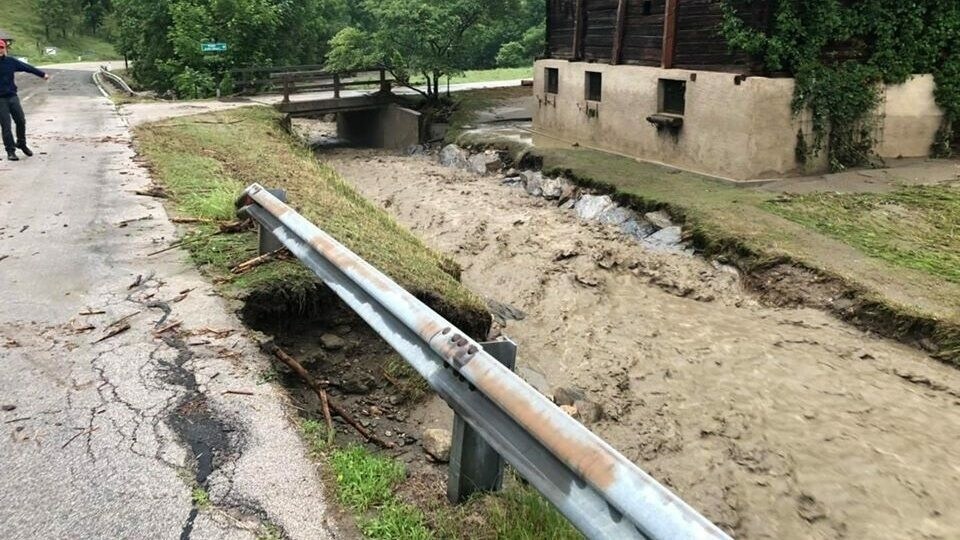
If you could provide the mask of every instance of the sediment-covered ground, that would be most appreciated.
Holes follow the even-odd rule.
[[[652,251],[625,237],[617,228],[580,220],[573,211],[501,183],[502,175],[481,176],[440,166],[432,156],[403,157],[379,150],[329,149],[319,151],[319,158],[434,248],[451,255],[464,267],[463,283],[486,298],[503,319],[502,332],[519,342],[521,373],[547,394],[560,387],[583,389],[586,400],[601,404],[604,416],[590,427],[728,531],[741,538],[952,538],[960,536],[960,447],[960,373],[914,349],[870,335],[817,310],[773,308],[762,304],[741,286],[740,278],[723,264],[684,254]]]

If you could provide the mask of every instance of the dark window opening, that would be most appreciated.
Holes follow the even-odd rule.
[[[549,94],[558,94],[559,80],[559,70],[556,68],[545,68],[545,91]]]
[[[589,101],[601,101],[602,95],[602,74],[598,72],[586,72],[586,99]]]
[[[677,80],[659,79],[659,94],[660,100],[658,112],[677,115],[683,115],[685,111],[685,99],[686,81]]]
[[[651,15],[652,13],[652,1],[648,0],[643,2],[642,11],[643,15]]]

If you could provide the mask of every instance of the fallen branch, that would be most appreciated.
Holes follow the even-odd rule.
[[[261,343],[262,350],[275,356],[278,360],[286,365],[305,381],[314,391],[326,406],[348,423],[365,439],[387,449],[395,448],[395,444],[382,440],[369,432],[354,419],[345,409],[329,398],[323,388],[298,361],[290,356],[272,342]],[[333,432],[332,419],[328,415],[328,410],[325,414],[325,420],[328,425],[328,432]]]
[[[232,274],[241,274],[249,271],[257,267],[277,259],[286,258],[287,254],[289,253],[286,248],[282,248],[254,258],[239,264],[230,270]]]
[[[187,245],[222,234],[224,231],[219,231],[208,234],[196,236],[187,239],[183,239],[176,242],[165,248],[148,254],[148,257],[156,255]]]
[[[131,326],[129,323],[126,323],[121,326],[115,329],[103,337],[93,342],[93,344],[97,344],[127,331],[130,330]]]
[[[158,336],[162,334],[178,327],[182,325],[182,321],[176,321],[178,322],[171,323],[165,326],[154,331],[154,335]]]
[[[169,195],[163,188],[159,187],[153,187],[147,190],[136,190],[133,192],[137,195],[150,197],[157,198],[168,199]]]
[[[82,316],[91,316],[96,315],[105,314],[106,312],[102,310],[92,310],[88,309],[88,311],[82,312],[77,315]]]
[[[171,223],[182,224],[204,224],[215,223],[216,221],[211,219],[199,218],[171,218]]]
[[[386,379],[395,387],[400,390],[403,390],[404,388],[400,383],[400,382],[390,375],[386,370],[381,367],[380,370]]]
[[[127,315],[121,318],[106,326],[107,329],[116,326],[120,324],[141,313],[139,310],[135,312]]]
[[[255,394],[256,393],[250,391],[234,390],[227,390],[222,393],[227,394],[235,395],[254,396]]]

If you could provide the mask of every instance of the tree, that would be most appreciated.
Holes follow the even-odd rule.
[[[78,19],[76,14],[80,11],[80,5],[79,0],[37,0],[36,7],[41,19],[44,23],[45,37],[49,40],[51,37],[51,30],[55,30],[59,31],[60,37],[66,37],[68,32],[73,31],[77,25]]]
[[[114,0],[120,25],[117,41],[121,51],[135,61],[133,66],[134,76],[141,84],[160,92],[175,91],[180,97],[203,97],[213,94],[217,88],[229,88],[228,73],[230,69],[241,66],[268,66],[320,62],[327,50],[326,44],[335,31],[348,23],[348,0]],[[228,47],[225,53],[206,54],[201,51],[201,43],[208,40],[226,43]]]
[[[327,69],[341,71],[377,67],[389,70],[399,84],[413,89],[433,101],[439,99],[441,78],[469,69],[469,52],[479,44],[484,36],[484,31],[494,27],[518,5],[516,0],[364,0],[363,11],[369,22],[364,28],[353,26],[341,30],[330,42],[330,51],[327,56]],[[415,86],[413,79],[414,75],[422,76],[426,82],[425,91]]]

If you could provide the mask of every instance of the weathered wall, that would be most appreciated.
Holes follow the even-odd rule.
[[[886,158],[927,156],[943,119],[943,113],[936,103],[934,95],[935,83],[933,75],[918,75],[900,85],[889,86],[885,88],[881,138],[877,148],[879,155]]]
[[[536,63],[534,88],[538,103],[533,126],[538,131],[587,146],[612,151],[711,175],[740,180],[768,178],[801,172],[796,159],[797,131],[809,133],[809,122],[794,117],[790,107],[794,85],[793,79],[752,77],[738,81],[733,73],[633,66],[616,66],[542,59]],[[884,156],[926,156],[939,123],[939,112],[930,108],[933,98],[928,78],[919,77],[902,86],[888,89],[886,111],[888,115],[878,150]],[[658,112],[658,79],[686,80],[686,104],[682,128],[675,134],[647,123],[647,117]],[[603,73],[602,101],[589,103],[585,98],[585,74],[588,70]],[[559,88],[556,96],[544,93],[544,70],[547,66],[559,69]],[[822,155],[802,172],[814,172],[826,169],[826,158]]]

